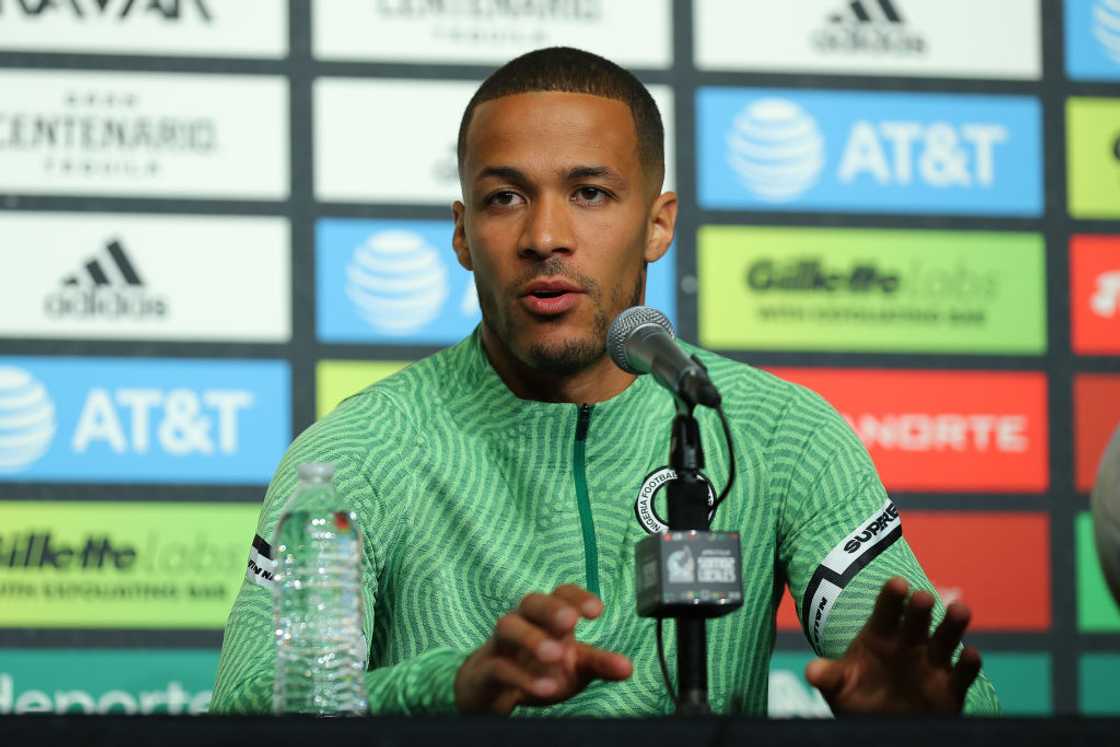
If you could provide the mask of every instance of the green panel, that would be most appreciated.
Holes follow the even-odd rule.
[[[131,628],[222,628],[244,574],[259,510],[259,504],[108,503],[90,502],[20,502],[0,503],[0,626],[21,627]]]
[[[1116,682],[1120,673],[1120,652],[1107,654],[1089,654],[1081,657],[1079,670],[1080,700],[1080,713],[1088,715],[1107,715],[1116,716],[1120,715],[1120,688]]]
[[[1070,98],[1067,103],[1067,147],[1069,212],[1076,218],[1120,218],[1120,99]]]
[[[769,696],[768,715],[773,718],[806,717],[831,717],[832,713],[822,695],[805,680],[804,675],[805,666],[815,657],[812,653],[777,652],[772,655],[769,679]]]
[[[0,715],[42,712],[71,713],[144,713],[196,714],[206,712],[217,668],[218,652],[207,650],[0,650]]]
[[[772,228],[708,226],[700,229],[698,248],[699,292],[699,336],[702,344],[714,349],[1019,354],[1037,355],[1046,352],[1046,286],[1043,237],[1034,233]]]
[[[1050,655],[1037,653],[1001,653],[983,653],[983,671],[992,682],[999,700],[1001,713],[1007,715],[1043,715],[1052,713],[1051,676]],[[771,660],[769,716],[774,717],[806,717],[831,715],[822,696],[804,680],[804,667],[815,657],[810,653],[779,652],[774,654]]]
[[[1076,517],[1076,540],[1078,617],[1079,629],[1086,632],[1111,632],[1120,631],[1120,609],[1111,595],[1103,576],[1096,551],[1091,513],[1083,512]]]
[[[1051,668],[1049,655],[1037,653],[1002,653],[983,653],[983,671],[992,682],[999,700],[1001,713],[1005,715],[1040,715],[1051,714],[1053,710],[1051,690]]]
[[[391,362],[341,361],[325,360],[319,362],[316,367],[317,387],[316,417],[321,418],[332,410],[344,399],[410,364],[406,362]]]

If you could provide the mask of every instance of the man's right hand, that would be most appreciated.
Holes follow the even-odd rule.
[[[624,656],[593,647],[575,640],[574,632],[579,619],[595,619],[603,612],[603,605],[597,596],[575,585],[562,585],[550,594],[530,594],[524,597],[517,608],[499,619],[489,640],[466,659],[456,675],[454,687],[456,705],[460,713],[486,713],[507,715],[518,705],[543,706],[561,702],[579,693],[594,679],[618,681],[630,677],[633,664]]]

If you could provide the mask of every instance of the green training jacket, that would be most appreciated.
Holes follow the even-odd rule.
[[[657,663],[653,621],[635,615],[634,544],[662,526],[673,400],[650,376],[643,376],[611,400],[590,405],[527,401],[513,395],[490,366],[477,329],[471,337],[355,394],[297,438],[285,455],[266,494],[245,579],[227,622],[211,713],[270,712],[274,669],[272,598],[267,556],[281,510],[296,484],[299,463],[328,461],[336,466],[336,487],[360,520],[363,539],[363,627],[371,659],[365,678],[371,711],[377,714],[454,713],[453,680],[463,660],[489,637],[498,618],[517,605],[525,594],[574,582],[601,596],[606,608],[600,619],[580,622],[576,636],[592,645],[625,654],[634,662],[634,674],[624,683],[595,682],[575,698],[545,709],[518,708],[516,714],[620,717],[665,714],[673,711]],[[810,643],[819,654],[838,658],[867,619],[880,586],[892,575],[902,575],[915,587],[934,590],[901,534],[902,519],[890,501],[862,444],[837,412],[814,393],[744,364],[696,350],[722,394],[734,437],[739,479],[713,521],[713,530],[737,530],[742,536],[744,607],[708,624],[710,701],[714,712],[766,715],[769,662],[775,638],[775,611],[784,586],[788,584]],[[716,413],[698,412],[710,481],[720,490],[729,471],[726,448]],[[999,708],[990,682],[982,675],[968,692],[967,713],[995,713]],[[665,640],[670,669],[675,672],[675,638]]]

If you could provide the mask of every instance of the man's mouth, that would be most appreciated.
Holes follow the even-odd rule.
[[[584,293],[583,289],[570,281],[558,279],[554,280],[538,280],[526,285],[520,297],[523,306],[531,313],[538,316],[554,316],[565,313],[579,303],[581,297]]]

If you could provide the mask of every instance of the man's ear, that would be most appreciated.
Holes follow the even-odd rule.
[[[661,258],[667,251],[674,237],[678,208],[678,199],[675,192],[665,192],[655,199],[650,209],[650,228],[643,257],[646,262],[654,262]]]
[[[465,205],[458,200],[452,203],[452,209],[454,224],[452,243],[459,264],[465,269],[474,272],[465,231]]]

